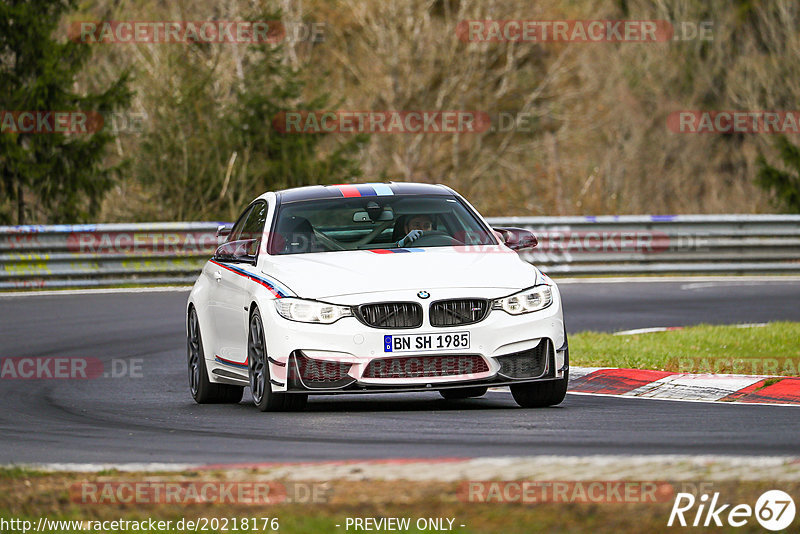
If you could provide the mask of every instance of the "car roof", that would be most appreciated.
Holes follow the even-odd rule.
[[[275,193],[282,203],[321,199],[353,197],[386,196],[399,195],[429,195],[452,196],[453,192],[446,186],[421,183],[399,182],[387,182],[384,183],[344,184],[332,185],[316,185],[283,190]]]

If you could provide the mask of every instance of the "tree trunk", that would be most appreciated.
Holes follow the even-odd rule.
[[[25,225],[25,205],[24,198],[23,189],[21,181],[17,180],[17,200],[18,216],[18,220],[17,225]]]
[[[12,200],[15,198],[15,191],[14,182],[12,179],[10,171],[7,164],[0,165],[0,173],[2,174],[3,186],[1,192],[6,195]],[[13,221],[13,207],[8,214],[7,224],[11,224]]]

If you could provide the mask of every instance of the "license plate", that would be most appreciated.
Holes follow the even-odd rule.
[[[384,353],[392,353],[430,351],[463,350],[470,348],[470,336],[469,332],[457,332],[444,334],[440,333],[430,334],[394,335],[384,335]]]

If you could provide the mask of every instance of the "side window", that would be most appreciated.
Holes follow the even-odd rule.
[[[243,227],[249,215],[252,210],[252,206],[249,206],[242,214],[237,221],[231,231],[227,238],[226,242],[236,241],[240,239],[242,232]]]
[[[263,233],[268,211],[266,202],[257,202],[252,208],[247,216],[243,226],[240,239],[261,239]]]

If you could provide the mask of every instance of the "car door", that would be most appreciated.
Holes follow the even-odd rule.
[[[254,273],[255,267],[251,262],[233,259],[229,257],[216,257],[212,261],[212,288],[209,295],[209,305],[213,319],[212,324],[215,334],[215,359],[221,364],[245,370],[247,361],[247,340],[248,316],[246,311],[249,279],[248,273]],[[266,219],[268,205],[263,201],[258,201],[247,208],[239,219],[226,240],[226,244],[248,239],[260,239]]]

